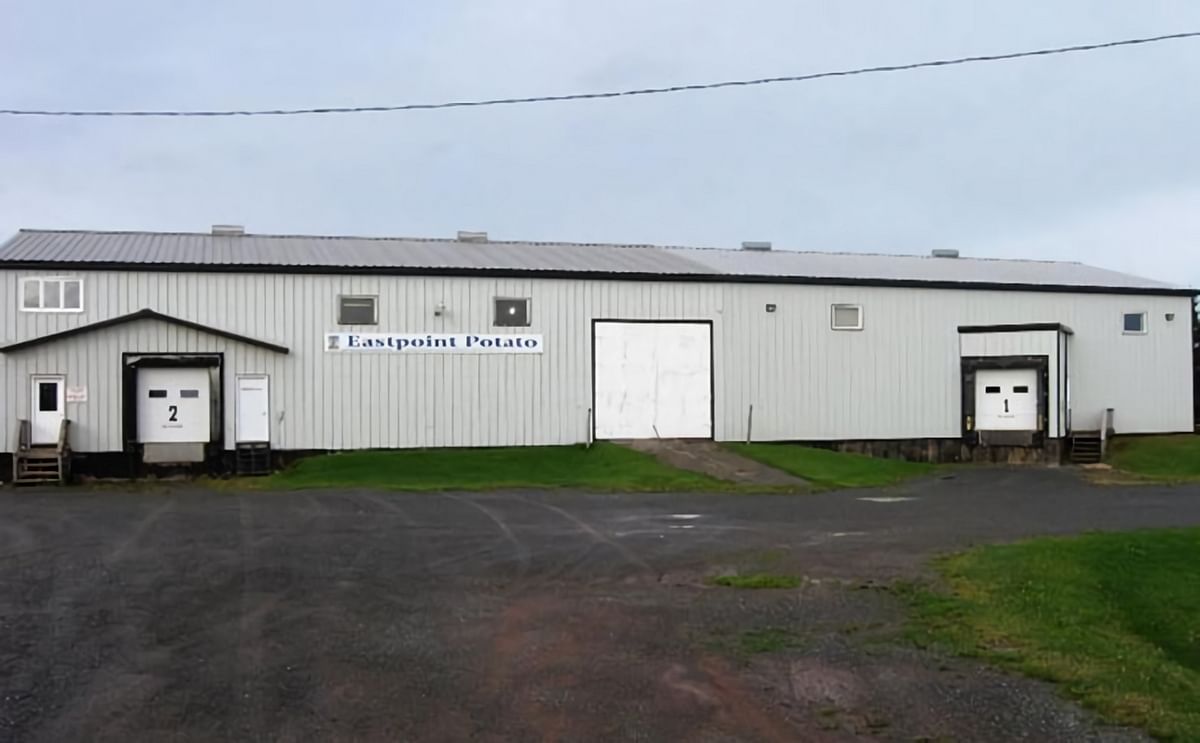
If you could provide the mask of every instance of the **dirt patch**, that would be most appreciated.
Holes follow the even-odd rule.
[[[809,484],[805,480],[735,453],[712,441],[668,439],[652,439],[614,442],[653,456],[670,466],[699,473],[722,480],[739,484],[769,487],[803,487]]]
[[[450,641],[470,647],[470,655],[484,659],[478,684],[464,691],[472,718],[487,721],[492,740],[712,740],[716,741],[969,740],[1145,740],[1139,733],[1098,727],[1090,716],[1062,700],[1051,686],[1003,674],[963,661],[917,650],[901,640],[903,610],[888,592],[859,590],[844,585],[820,585],[784,594],[763,595],[688,586],[649,590],[643,587],[523,593],[480,615]],[[805,640],[750,654],[740,651],[735,640],[746,632],[771,632],[780,627]]]
[[[509,709],[497,738],[546,741],[575,740],[736,740],[795,741],[801,728],[775,711],[760,689],[751,688],[728,660],[710,652],[696,653],[671,626],[675,624],[648,604],[638,605],[599,596],[538,596],[514,599],[495,618],[489,617],[467,634],[486,660],[478,699],[494,710]]]

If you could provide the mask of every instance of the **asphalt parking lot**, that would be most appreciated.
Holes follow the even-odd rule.
[[[983,542],[1091,530],[1200,524],[1200,487],[1098,487],[1085,484],[1070,470],[972,470],[890,489],[801,495],[615,494],[566,492],[398,493],[339,491],[256,493],[172,489],[3,491],[0,503],[0,740],[449,740],[852,740],[856,739],[1139,740],[1137,732],[1104,728],[1045,685],[913,649],[898,638],[904,611],[890,593],[872,587],[920,574],[931,555]],[[816,578],[799,590],[750,592],[710,587],[706,576],[754,568]],[[782,628],[796,641],[782,651],[749,657],[737,650],[738,633]]]

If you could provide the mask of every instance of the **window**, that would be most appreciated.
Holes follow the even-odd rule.
[[[199,390],[193,389],[184,389],[180,391],[180,398],[185,399],[199,399]]]
[[[998,394],[1001,392],[1001,388],[998,386],[985,386],[985,394]]]
[[[21,310],[32,312],[82,312],[82,279],[51,277],[45,278],[35,277],[22,279]]]
[[[1029,387],[1025,385],[1021,385],[1017,386],[1014,386],[1013,391],[1016,394],[1027,394],[1029,391]]]
[[[58,410],[58,382],[38,382],[38,395],[39,401],[38,408],[39,412],[54,412]]]
[[[340,296],[338,303],[338,323],[344,325],[373,325],[378,323],[377,308],[377,296]]]
[[[152,389],[148,391],[148,398],[167,398],[167,390],[156,390]]]
[[[1140,312],[1138,313],[1125,313],[1123,316],[1123,332],[1126,334],[1144,334],[1147,332],[1146,325],[1146,312]]]
[[[831,311],[831,325],[833,330],[859,330],[863,329],[862,307],[860,305],[842,304],[833,304]]]
[[[530,326],[530,300],[526,298],[495,298],[495,314],[494,325],[508,327]]]

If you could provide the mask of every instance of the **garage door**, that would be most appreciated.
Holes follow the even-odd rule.
[[[982,431],[1032,431],[1038,429],[1038,372],[1034,369],[1006,369],[1002,370],[980,370],[976,371],[975,394],[976,428]]]
[[[205,443],[211,439],[211,396],[209,368],[140,368],[137,372],[137,429],[139,441],[143,443]]]
[[[707,438],[712,437],[712,375],[711,326],[707,323],[655,323],[597,322],[594,331],[595,436],[600,439]]]

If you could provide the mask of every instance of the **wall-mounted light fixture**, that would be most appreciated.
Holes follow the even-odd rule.
[[[767,303],[765,306],[765,311],[768,313],[774,313],[777,308],[776,304],[772,303]]]
[[[444,302],[439,302],[434,309],[434,313],[435,317],[441,317],[445,314],[447,310],[446,306]]]
[[[1174,321],[1175,317],[1175,313],[1166,313],[1165,316],[1166,321],[1170,322]]]

